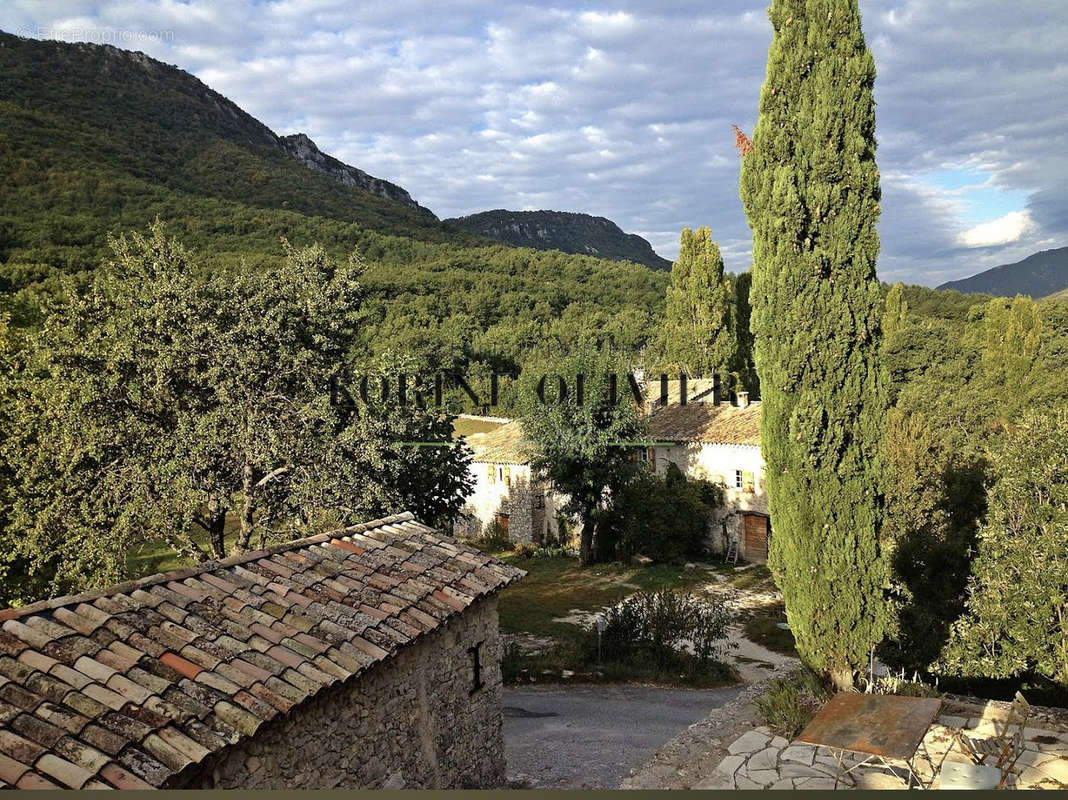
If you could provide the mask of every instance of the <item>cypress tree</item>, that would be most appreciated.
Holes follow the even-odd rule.
[[[696,232],[687,227],[681,233],[679,258],[673,265],[666,300],[666,358],[672,366],[692,376],[710,376],[714,373],[725,375],[736,369],[738,346],[734,301],[730,283],[724,273],[724,266],[718,245],[712,241],[709,227],[699,227]]]
[[[884,337],[889,337],[906,326],[908,303],[903,294],[903,285],[899,282],[892,285],[886,296],[885,303],[885,308],[882,325]]]
[[[762,442],[773,527],[769,563],[781,588],[800,655],[811,666],[828,674],[839,688],[847,687],[887,629],[889,611],[885,598],[887,570],[879,539],[884,502],[880,451],[887,403],[879,367],[882,303],[875,268],[880,191],[875,156],[873,83],[876,68],[864,41],[857,0],[773,0],[769,13],[774,31],[752,147],[742,155],[741,195],[753,237],[752,325],[762,401]]]

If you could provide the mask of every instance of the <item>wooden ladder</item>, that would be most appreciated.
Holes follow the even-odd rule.
[[[737,564],[738,558],[738,541],[735,539],[730,539],[726,553],[725,552],[724,562],[727,563]]]

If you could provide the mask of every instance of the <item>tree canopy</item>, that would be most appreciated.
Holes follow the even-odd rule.
[[[356,340],[363,309],[359,259],[338,265],[319,248],[288,249],[281,264],[266,271],[209,277],[196,269],[189,254],[157,224],[148,235],[114,240],[114,258],[83,292],[72,281],[47,304],[43,325],[28,335],[22,365],[9,381],[8,432],[2,455],[12,478],[10,519],[4,532],[6,561],[16,564],[30,594],[52,594],[121,579],[130,550],[149,541],[163,541],[184,557],[196,560],[225,555],[224,531],[228,512],[238,520],[234,552],[277,538],[290,538],[358,518],[409,508],[431,523],[446,522],[459,510],[467,490],[467,455],[461,448],[415,449],[401,443],[414,440],[448,440],[451,422],[433,410],[370,408],[353,415],[332,402],[328,387]]]
[[[939,668],[946,673],[1004,678],[1035,671],[1068,688],[1068,406],[1051,411],[1029,411],[1010,433],[994,464],[997,481],[990,495],[990,511],[978,535],[978,551],[968,589],[966,614],[955,623]]]
[[[530,444],[531,468],[535,479],[551,481],[552,485],[568,497],[564,512],[576,515],[581,522],[580,557],[583,563],[612,556],[602,529],[608,523],[613,499],[638,472],[635,443],[644,441],[646,425],[633,401],[627,378],[629,366],[617,356],[604,351],[580,350],[559,359],[546,360],[530,365],[520,378],[520,398],[524,434]],[[578,376],[582,376],[581,400]],[[560,392],[562,380],[567,395]],[[616,394],[612,396],[613,377]]]

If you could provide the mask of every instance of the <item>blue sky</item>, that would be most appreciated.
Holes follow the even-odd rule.
[[[94,3],[8,0],[0,9],[0,29],[31,36],[107,42],[142,51],[188,70],[281,133],[305,132],[324,150],[375,175],[397,182],[442,218],[496,208],[584,211],[610,217],[625,230],[642,234],[664,257],[675,257],[680,228],[708,224],[723,248],[728,269],[743,270],[750,264],[750,238],[737,194],[738,166],[730,125],[752,130],[771,32],[764,2],[510,2],[375,0],[355,4],[339,0],[211,1],[102,0]],[[883,193],[881,278],[933,285],[1024,257],[1037,250],[1068,245],[1068,105],[1059,96],[1068,79],[1068,3],[1032,0],[861,0],[865,31],[877,63],[877,126]]]

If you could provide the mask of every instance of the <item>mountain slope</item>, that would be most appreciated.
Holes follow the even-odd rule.
[[[445,220],[446,223],[476,234],[512,245],[544,250],[553,249],[569,253],[593,255],[602,258],[639,263],[658,270],[670,270],[671,262],[655,253],[647,240],[635,234],[626,234],[613,222],[605,218],[580,213],[549,211],[508,211],[503,209],[482,212],[462,217]]]
[[[433,219],[437,219],[433,213],[413,200],[408,192],[395,184],[370,175],[359,169],[346,164],[333,157],[321,152],[312,140],[304,132],[280,137],[279,141],[285,151],[303,165],[348,186],[358,187],[422,212]]]
[[[1029,295],[1036,298],[1052,294],[1068,287],[1068,247],[1038,252],[1018,262],[995,267],[968,278],[941,284],[938,289],[953,289],[968,293],[983,293],[1001,296]]]
[[[196,227],[232,203],[246,209],[254,219],[267,209],[354,223],[364,229],[434,241],[458,240],[415,203],[406,205],[355,185],[346,185],[302,164],[270,129],[184,71],[136,53],[107,46],[28,40],[0,33],[0,172],[6,179],[0,198],[0,260],[37,262],[61,269],[85,269],[106,253],[106,232],[159,217]]]
[[[387,198],[356,185],[362,172],[311,149],[311,140],[278,138],[269,128],[186,72],[139,54],[104,46],[21,39],[0,32],[0,311],[9,310],[18,325],[34,325],[36,287],[49,287],[57,274],[92,270],[110,258],[109,235],[144,230],[158,217],[206,269],[254,269],[282,258],[281,238],[296,246],[319,243],[335,258],[344,258],[357,248],[367,266],[362,282],[368,291],[367,339],[373,348],[387,349],[392,341],[409,336],[423,349],[438,347],[447,334],[425,329],[451,318],[452,355],[470,353],[472,337],[480,335],[479,346],[515,358],[543,325],[565,313],[610,308],[638,314],[652,313],[663,301],[666,276],[636,264],[506,246],[441,224],[397,187],[379,186]],[[628,322],[628,336],[640,338],[649,327],[618,313],[602,324]],[[312,161],[312,169],[296,159],[288,148]],[[523,337],[512,336],[514,327],[525,325]]]

